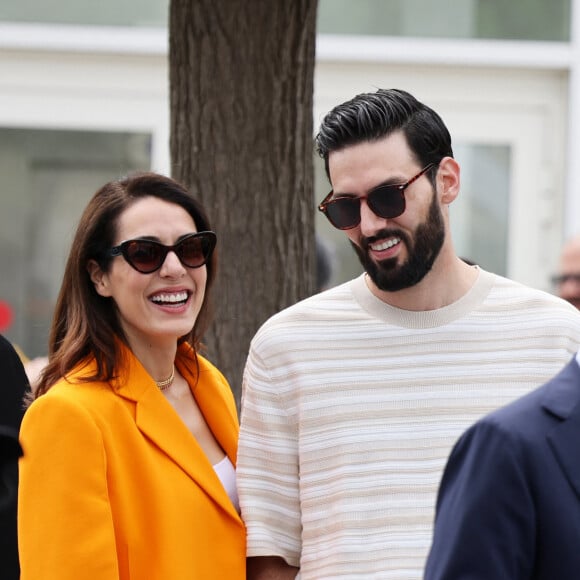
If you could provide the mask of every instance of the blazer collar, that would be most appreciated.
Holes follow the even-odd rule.
[[[547,440],[558,462],[576,493],[580,498],[580,456],[578,452],[578,441],[580,441],[580,368],[577,361],[573,359],[545,387],[545,395],[543,399],[543,406],[545,410],[559,419],[554,428],[548,431]]]
[[[566,419],[575,411],[577,406],[580,402],[580,368],[575,356],[546,386],[542,402],[544,409],[550,413],[561,419]]]
[[[111,381],[111,385],[118,395],[135,403],[135,422],[141,432],[165,453],[218,504],[233,517],[239,517],[224,488],[205,454],[195,439],[140,362],[126,346],[122,345],[123,357],[123,371],[116,380]],[[195,359],[192,358],[193,350],[189,345],[185,344],[179,346],[176,361],[176,365],[189,384],[198,405],[215,437],[230,459],[235,465],[236,457],[238,427],[235,406],[229,402],[223,387],[230,389],[222,375],[204,359],[198,356],[199,366],[199,374],[195,366]],[[216,384],[215,378],[223,380],[224,385]],[[200,469],[200,465],[206,464],[207,469]]]

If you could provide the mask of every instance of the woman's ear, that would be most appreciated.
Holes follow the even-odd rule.
[[[106,273],[102,271],[102,270],[98,263],[94,259],[90,259],[87,265],[87,270],[92,281],[94,285],[96,292],[100,295],[104,297],[110,297],[111,294],[108,283],[108,277]]]
[[[443,204],[449,204],[454,201],[459,193],[460,187],[460,167],[453,157],[444,157],[440,163],[437,177],[440,182],[440,199]]]

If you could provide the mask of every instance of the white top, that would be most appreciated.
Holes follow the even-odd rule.
[[[227,455],[222,460],[213,466],[216,473],[231,500],[237,511],[240,512],[239,500],[237,491],[236,480],[236,473],[235,468]]]
[[[253,339],[244,375],[240,437],[237,473],[241,507],[248,533],[248,556],[279,555],[301,570],[301,580],[372,578],[400,580],[420,579],[430,543],[437,489],[449,453],[458,436],[479,417],[540,385],[559,371],[572,357],[580,345],[580,312],[561,299],[481,270],[474,287],[458,301],[438,310],[423,312],[402,311],[381,301],[367,289],[363,276],[300,302],[267,320]]]

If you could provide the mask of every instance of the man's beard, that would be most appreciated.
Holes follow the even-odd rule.
[[[362,248],[352,242],[351,243],[363,267],[375,285],[382,291],[394,292],[411,287],[420,282],[431,269],[442,247],[445,236],[445,226],[441,210],[437,202],[437,197],[434,191],[427,219],[417,227],[412,241],[404,231],[389,229],[382,230],[377,235],[362,240]],[[403,264],[397,265],[397,257],[379,262],[372,260],[369,254],[369,244],[390,237],[398,237],[407,248],[409,258]]]

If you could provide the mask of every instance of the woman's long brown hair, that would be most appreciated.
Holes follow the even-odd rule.
[[[121,326],[114,301],[97,293],[86,268],[91,259],[96,260],[104,272],[109,271],[112,259],[107,253],[115,242],[119,216],[136,200],[146,197],[154,197],[183,207],[192,218],[198,231],[211,230],[210,224],[202,205],[197,202],[183,185],[167,177],[154,173],[138,173],[116,181],[109,182],[96,192],[81,216],[67,261],[61,287],[55,308],[49,338],[49,359],[29,400],[37,398],[48,391],[50,387],[80,363],[92,357],[97,361],[96,375],[84,377],[83,381],[109,381],[118,373],[120,353],[116,338],[127,342]],[[215,278],[217,259],[215,250],[207,264],[207,280],[204,300],[195,324],[190,333],[181,338],[179,342],[188,341],[197,351],[211,317],[210,290]]]

